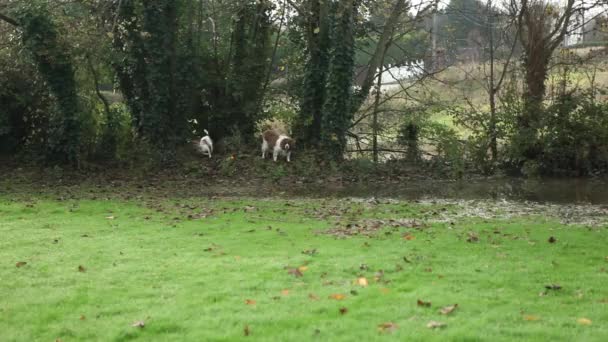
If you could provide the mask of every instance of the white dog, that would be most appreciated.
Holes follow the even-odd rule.
[[[290,162],[290,158],[292,150],[295,146],[295,140],[285,135],[280,135],[272,130],[268,130],[262,133],[262,158],[265,158],[266,154],[270,148],[272,148],[273,154],[273,160],[276,162],[279,154],[286,156],[287,162]]]
[[[209,135],[208,131],[205,128],[204,131],[206,135],[202,137],[199,143],[199,147],[203,154],[207,154],[210,159],[212,157],[213,149],[213,144],[212,140]]]

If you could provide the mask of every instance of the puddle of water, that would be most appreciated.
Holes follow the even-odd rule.
[[[431,198],[460,199],[465,200],[503,199],[514,201],[529,201],[545,203],[574,204],[578,203],[595,204],[608,204],[608,180],[580,179],[548,179],[534,180],[514,178],[503,178],[499,179],[451,181],[417,181],[401,183],[377,184],[351,184],[343,186],[329,187],[325,185],[293,190],[295,195],[304,196],[366,197],[391,198],[409,200],[417,200]]]

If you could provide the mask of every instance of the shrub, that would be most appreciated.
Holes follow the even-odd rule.
[[[544,115],[545,120],[540,135],[540,140],[542,151],[539,161],[540,172],[544,174],[566,174],[585,175],[606,170],[608,166],[608,104],[596,102],[590,94],[580,93],[582,94],[566,94],[559,97],[555,103],[546,108]]]

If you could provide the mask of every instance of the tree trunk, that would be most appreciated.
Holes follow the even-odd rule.
[[[380,101],[381,94],[382,76],[384,69],[384,60],[388,46],[384,49],[381,56],[379,73],[377,78],[376,91],[373,111],[372,130],[372,140],[373,158],[373,162],[377,164],[378,162],[378,144],[377,140],[378,136],[378,113]]]

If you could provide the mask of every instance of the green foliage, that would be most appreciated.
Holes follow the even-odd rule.
[[[38,73],[36,69],[23,54],[12,49],[0,50],[0,104],[0,149],[0,153],[9,155],[21,152],[31,152],[36,156],[44,156],[49,122],[49,113],[55,109],[54,100],[49,94],[44,81]]]
[[[443,124],[429,121],[426,125],[422,126],[421,132],[421,136],[424,140],[429,142],[434,147],[436,156],[434,161],[439,163],[448,167],[451,176],[458,177],[462,176],[466,170],[466,153],[467,145],[460,139],[459,135],[454,129]]]
[[[99,142],[97,145],[96,157],[103,160],[115,160],[124,161],[127,157],[131,157],[129,152],[130,144],[132,140],[132,132],[130,124],[131,118],[131,114],[123,104],[118,103],[111,106],[109,115],[105,118],[105,122],[102,122]]]
[[[605,172],[608,168],[608,104],[594,101],[594,97],[584,94],[564,94],[544,111],[544,128],[539,139],[542,146],[542,156],[538,159],[540,171],[544,174],[586,175],[601,171]]]
[[[327,84],[327,94],[323,108],[322,127],[322,147],[328,153],[328,157],[334,160],[342,160],[346,145],[346,134],[351,123],[353,114],[351,105],[354,65],[354,17],[357,10],[353,0],[346,0],[338,3],[336,10],[336,18],[332,34],[334,43],[332,47]]]
[[[61,40],[56,25],[51,18],[45,3],[40,1],[33,1],[23,6],[17,13],[17,19],[21,25],[23,44],[30,53],[37,66],[38,70],[47,82],[51,92],[55,96],[58,109],[57,114],[50,117],[47,147],[47,158],[51,161],[68,162],[76,165],[79,161],[81,119],[80,115],[76,84],[72,59],[66,46]]]
[[[420,154],[421,154],[419,146],[420,138],[420,130],[419,123],[412,121],[408,121],[402,125],[399,131],[398,135],[397,140],[399,144],[407,147],[407,154],[406,158],[411,161],[417,161],[421,158]]]
[[[133,123],[136,131],[141,139],[146,140],[158,151],[161,163],[174,160],[177,146],[187,134],[187,123],[185,115],[185,107],[188,102],[183,96],[192,93],[185,90],[186,86],[192,85],[187,76],[189,72],[188,68],[177,69],[188,62],[187,57],[193,57],[180,51],[178,23],[183,1],[163,0],[145,1],[125,0],[117,10],[119,20],[113,33],[114,60],[113,64],[119,80],[120,87],[133,114]]]
[[[330,54],[330,48],[333,43],[331,33],[332,23],[335,19],[335,10],[332,2],[313,0],[308,2],[310,6],[310,17],[303,19],[303,38],[307,43],[307,58],[304,66],[300,96],[300,111],[298,119],[295,123],[295,130],[298,134],[297,138],[305,144],[317,147],[321,142],[323,107],[326,97],[326,84],[329,70]]]
[[[222,122],[216,124],[213,131],[221,135],[223,126],[226,133],[226,127],[237,127],[241,135],[247,142],[251,142],[254,137],[255,128],[257,123],[264,118],[264,113],[259,106],[263,83],[265,79],[269,55],[271,50],[270,35],[272,26],[270,17],[273,6],[272,1],[265,0],[256,2],[246,1],[241,1],[233,23],[233,53],[231,57],[228,78],[226,82],[226,96],[223,106],[224,111],[222,117],[215,119]]]

